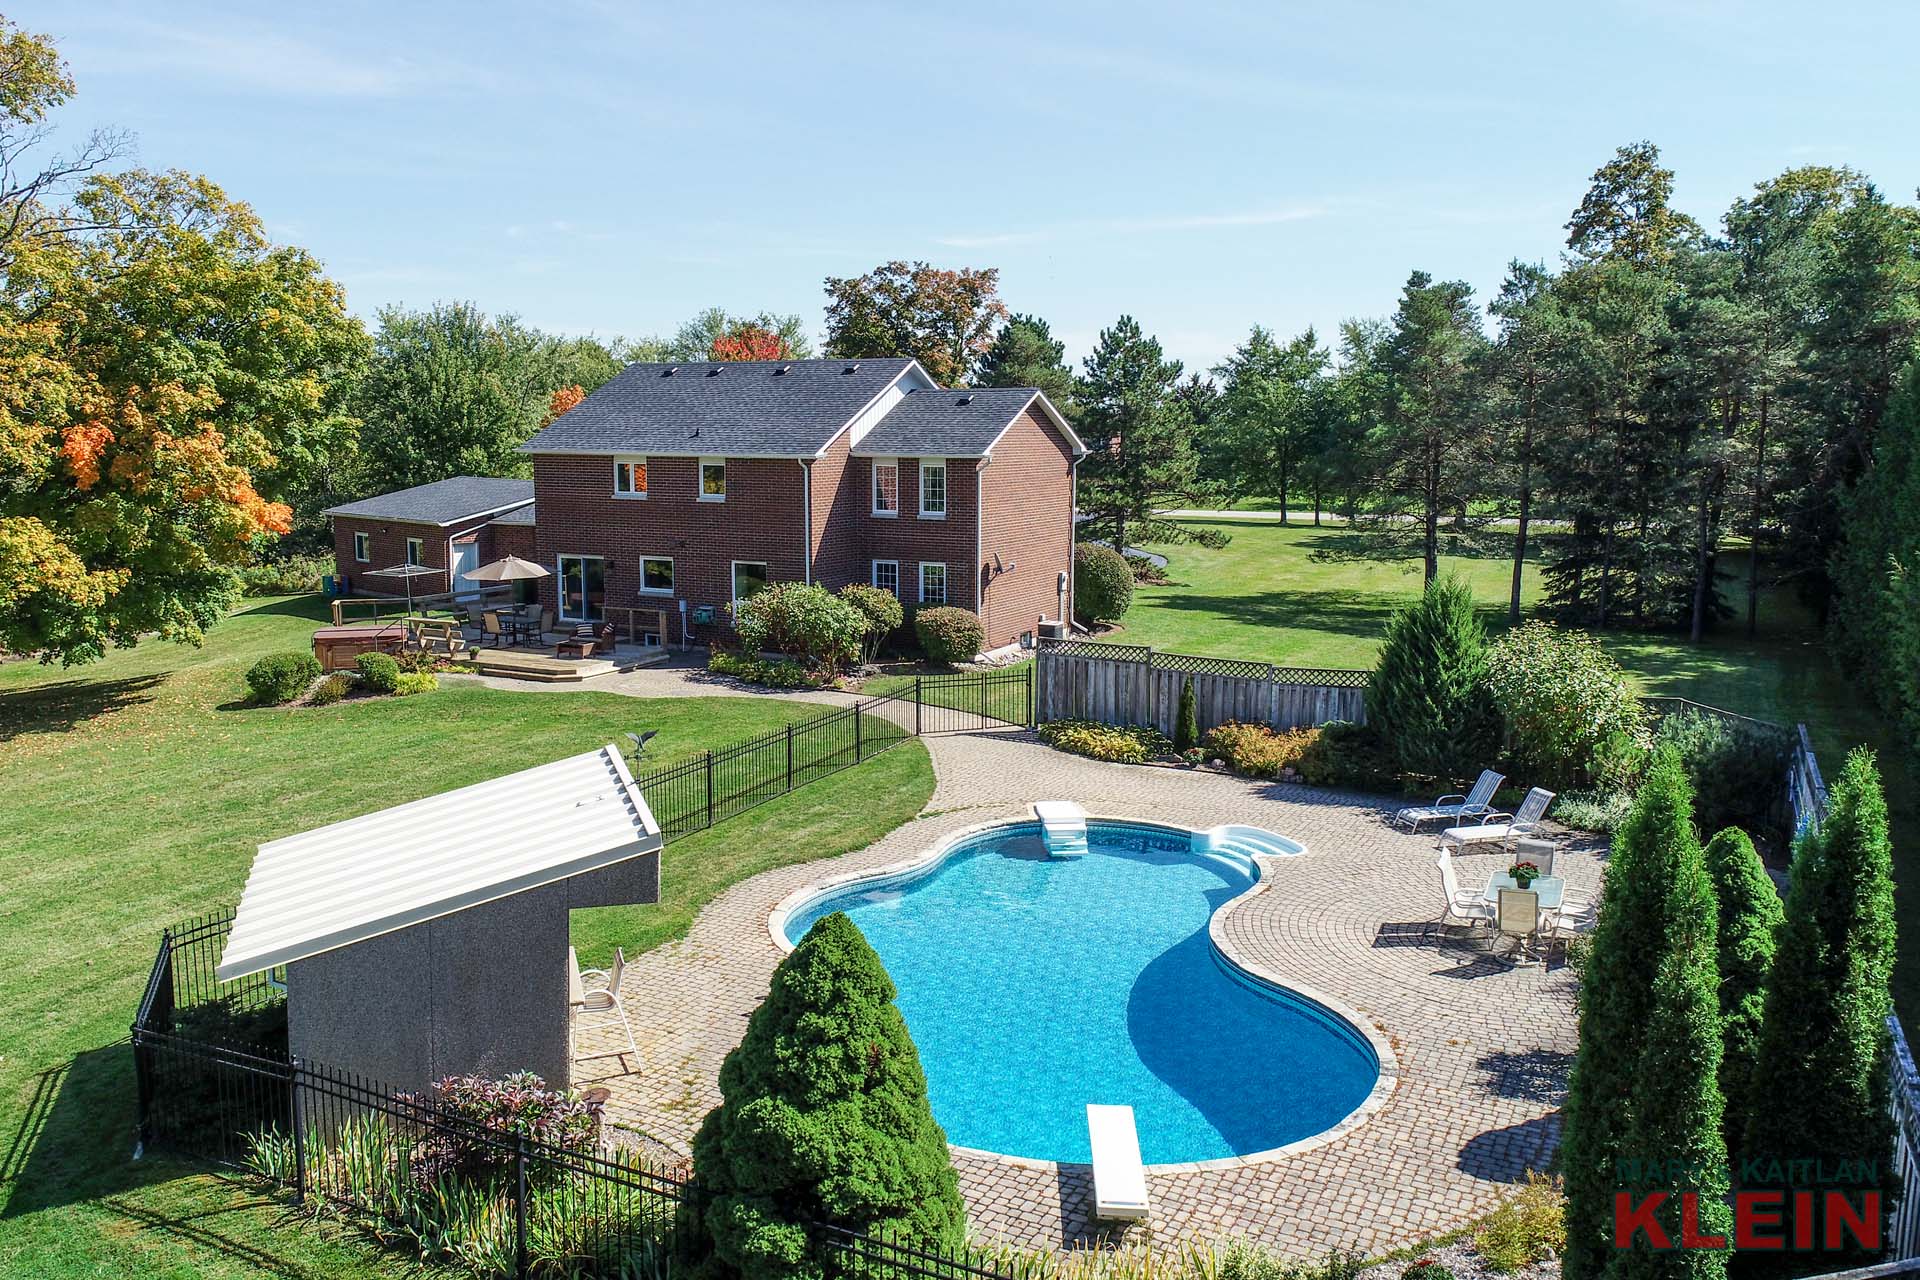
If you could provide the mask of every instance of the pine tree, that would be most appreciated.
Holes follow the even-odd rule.
[[[1457,576],[1450,574],[1429,584],[1418,601],[1394,614],[1366,692],[1367,720],[1393,748],[1403,772],[1450,780],[1464,777],[1490,760],[1497,745],[1498,723],[1485,683],[1489,663],[1484,628],[1475,614],[1471,591]]]
[[[1724,1166],[1718,1071],[1714,905],[1693,823],[1689,785],[1676,754],[1659,751],[1627,819],[1615,835],[1598,923],[1580,989],[1580,1039],[1563,1116],[1562,1162],[1567,1185],[1565,1280],[1594,1280],[1623,1256],[1612,1245],[1614,1194],[1619,1187],[1622,1158],[1647,1155],[1699,1157],[1703,1173],[1716,1153]],[[1706,1254],[1715,1262],[1673,1263],[1672,1274],[1711,1275],[1724,1268],[1724,1255]],[[1656,1274],[1658,1259],[1621,1262],[1640,1275]]]
[[[1009,316],[980,362],[978,385],[989,387],[1033,387],[1043,392],[1057,409],[1071,421],[1078,416],[1078,383],[1065,358],[1064,344],[1053,338],[1047,321],[1037,316],[1017,313]]]
[[[1191,675],[1183,683],[1177,714],[1173,743],[1175,751],[1182,753],[1198,745],[1200,737],[1196,696]]]
[[[1739,1152],[1757,1100],[1751,1089],[1758,1049],[1767,974],[1775,953],[1776,937],[1783,915],[1780,897],[1745,831],[1730,827],[1716,834],[1706,846],[1705,856],[1717,903],[1718,966],[1720,975],[1719,1003],[1723,1052],[1718,1082],[1726,1104],[1723,1130],[1729,1151]]]
[[[1791,886],[1767,989],[1752,1096],[1783,1103],[1753,1110],[1744,1151],[1748,1160],[1818,1160],[1828,1168],[1855,1161],[1872,1163],[1888,1178],[1893,1174],[1894,1130],[1889,1108],[1892,1044],[1888,1021],[1892,1006],[1889,986],[1895,950],[1891,855],[1886,804],[1872,752],[1860,747],[1851,753],[1831,791],[1829,813],[1822,828],[1802,837],[1793,860]],[[1899,1188],[1883,1183],[1883,1212],[1890,1213]],[[1849,1265],[1836,1257],[1829,1270]]]
[[[702,1224],[712,1245],[706,1275],[764,1280],[818,1276],[821,1269],[805,1228],[810,1222],[884,1233],[888,1239],[923,1248],[952,1248],[965,1242],[964,1208],[942,1130],[930,1112],[923,1069],[893,997],[896,991],[877,955],[844,913],[821,918],[774,973],[769,995],[749,1021],[744,1040],[723,1062],[719,1080],[723,1101],[704,1121],[692,1145]]]

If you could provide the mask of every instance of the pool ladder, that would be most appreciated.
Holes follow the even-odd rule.
[[[1043,801],[1034,803],[1033,810],[1040,823],[1043,844],[1049,854],[1058,857],[1078,856],[1088,853],[1088,844],[1085,812],[1078,804],[1065,801]]]

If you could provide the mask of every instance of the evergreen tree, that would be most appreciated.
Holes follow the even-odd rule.
[[[1499,725],[1487,687],[1488,649],[1484,628],[1475,614],[1471,591],[1455,574],[1430,582],[1417,603],[1395,612],[1366,690],[1367,723],[1391,746],[1403,771],[1447,780],[1463,778],[1491,758],[1497,746]]]
[[[1196,696],[1191,675],[1184,680],[1179,701],[1173,744],[1175,751],[1183,753],[1199,744],[1200,736]]]
[[[1752,1091],[1752,1079],[1758,1048],[1767,974],[1775,953],[1776,937],[1783,915],[1780,898],[1747,834],[1732,826],[1712,837],[1704,851],[1717,902],[1718,967],[1720,976],[1719,1007],[1723,1050],[1719,1081],[1726,1108],[1723,1129],[1729,1151],[1739,1152],[1758,1099]]]
[[[1044,393],[1055,407],[1072,422],[1078,418],[1078,383],[1065,358],[1064,344],[1054,339],[1046,320],[1034,315],[1014,314],[1007,318],[980,363],[978,385],[989,387],[1033,387]]]
[[[749,1021],[744,1040],[721,1065],[722,1102],[704,1121],[692,1145],[701,1224],[712,1245],[706,1275],[766,1280],[819,1276],[822,1266],[805,1230],[809,1222],[884,1233],[887,1238],[920,1248],[954,1248],[965,1242],[964,1210],[943,1132],[930,1113],[924,1075],[884,967],[855,925],[841,912],[820,919],[774,973],[769,995]]]
[[[1485,361],[1486,389],[1498,436],[1498,470],[1514,499],[1516,520],[1508,614],[1509,625],[1520,624],[1523,577],[1536,490],[1541,480],[1541,450],[1564,429],[1566,416],[1563,363],[1573,340],[1573,323],[1563,310],[1551,273],[1541,266],[1513,262],[1499,296],[1488,308],[1500,325],[1499,338]]]
[[[1796,850],[1784,921],[1768,982],[1752,1096],[1781,1103],[1753,1109],[1744,1152],[1749,1160],[1817,1160],[1829,1168],[1866,1161],[1893,1178],[1894,1130],[1889,1108],[1892,1043],[1888,1022],[1892,1007],[1889,986],[1895,954],[1894,903],[1887,807],[1872,752],[1859,747],[1850,754],[1830,793],[1829,813],[1822,827],[1802,837]],[[1890,1214],[1899,1189],[1883,1181],[1883,1211]],[[1828,1270],[1848,1265],[1837,1257]]]
[[[1718,1071],[1714,904],[1693,822],[1687,777],[1675,753],[1664,748],[1656,756],[1631,812],[1614,837],[1597,926],[1580,988],[1580,1038],[1563,1115],[1562,1161],[1567,1189],[1565,1278],[1595,1280],[1618,1258],[1637,1275],[1651,1275],[1664,1265],[1679,1269],[1664,1274],[1712,1275],[1725,1267],[1723,1254],[1628,1259],[1612,1247],[1614,1200],[1624,1157],[1696,1157],[1703,1172],[1716,1152],[1724,1165]]]
[[[1286,523],[1294,484],[1308,455],[1316,450],[1324,413],[1322,380],[1331,357],[1311,328],[1284,345],[1257,325],[1248,338],[1215,372],[1223,379],[1216,436],[1242,491],[1278,498],[1281,506],[1281,523]]]

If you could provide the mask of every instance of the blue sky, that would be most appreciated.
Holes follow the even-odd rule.
[[[1920,108],[1908,60],[1920,41],[1920,6],[1695,3],[1392,5],[749,4],[155,5],[14,0],[8,16],[57,37],[81,86],[60,125],[120,124],[137,132],[141,164],[202,171],[259,209],[275,237],[307,245],[345,285],[356,312],[463,297],[554,331],[634,336],[670,330],[701,306],[800,313],[819,333],[823,276],[855,274],[891,257],[1000,268],[1007,304],[1046,316],[1078,357],[1121,312],[1130,312],[1190,366],[1216,363],[1255,322],[1286,332],[1389,311],[1410,268],[1472,282],[1485,300],[1514,256],[1551,259],[1590,174],[1621,143],[1651,137],[1678,173],[1677,203],[1709,225],[1754,182],[1798,163],[1852,164],[1904,201],[1920,181]]]

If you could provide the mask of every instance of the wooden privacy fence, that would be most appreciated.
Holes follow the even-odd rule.
[[[1202,730],[1230,721],[1266,724],[1280,730],[1341,720],[1359,722],[1365,719],[1364,693],[1369,673],[1357,670],[1284,668],[1265,663],[1161,653],[1149,647],[1068,641],[1045,644],[1037,655],[1035,715],[1039,721],[1074,719],[1121,725],[1151,725],[1169,736],[1174,732],[1182,688],[1191,677]]]

